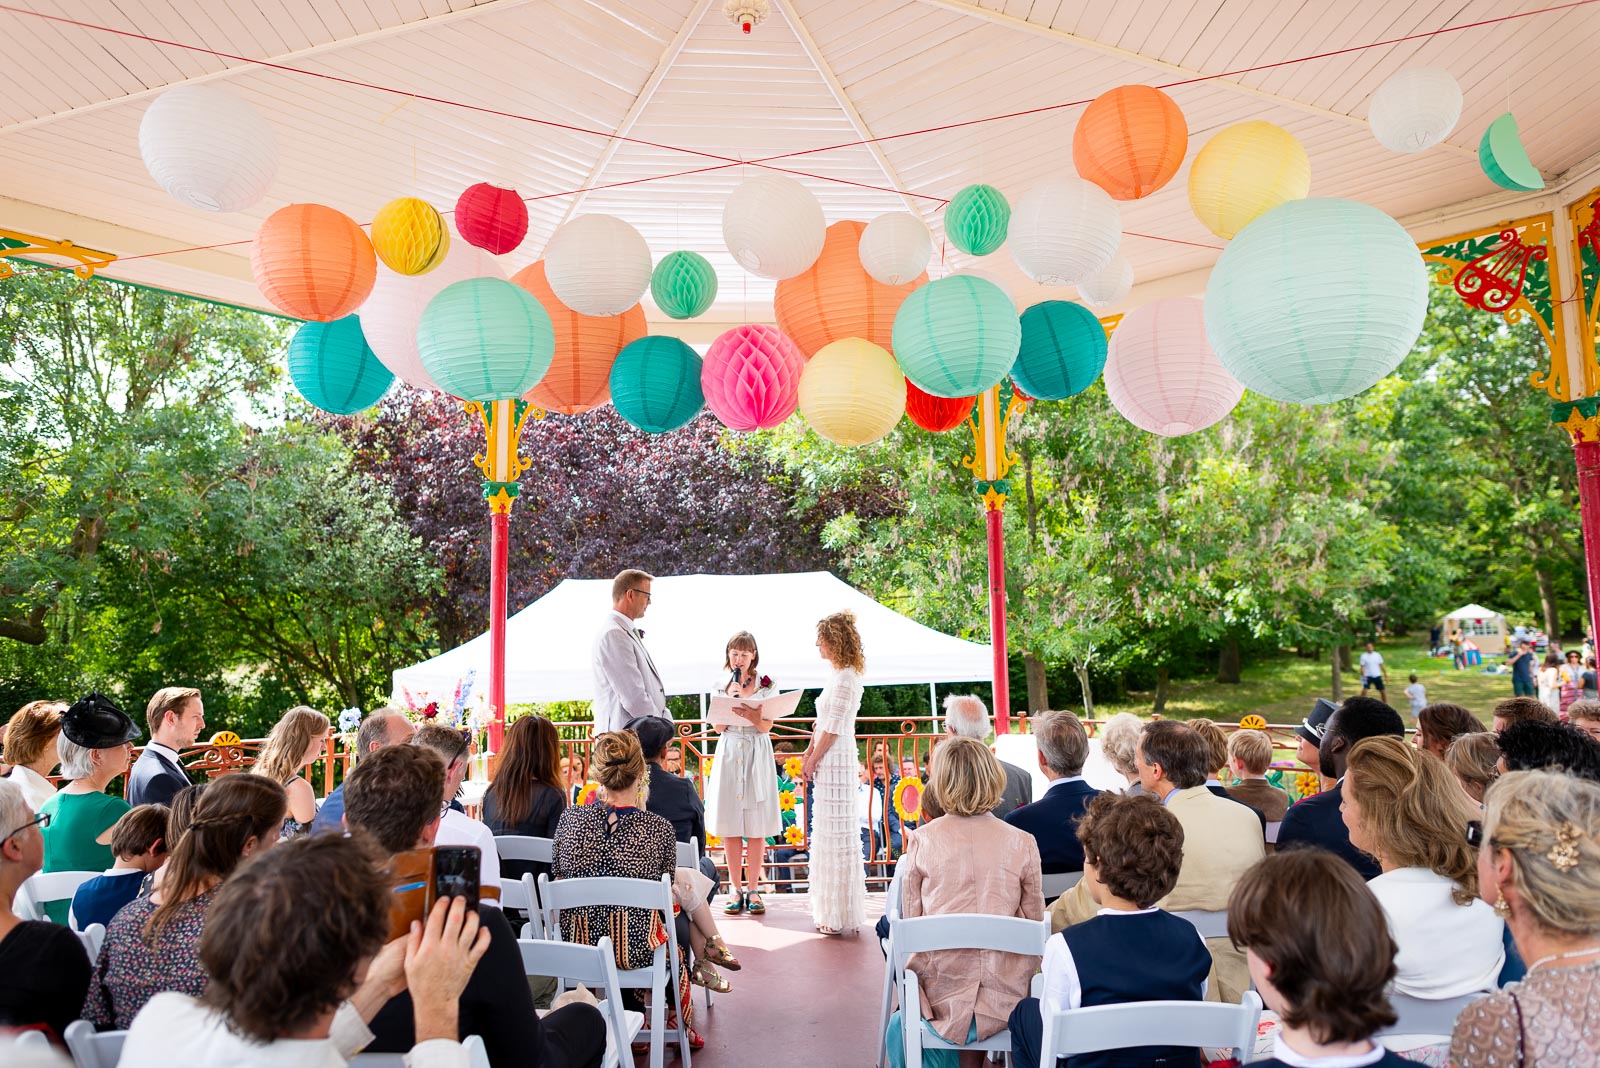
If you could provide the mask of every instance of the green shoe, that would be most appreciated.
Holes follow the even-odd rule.
[[[725,915],[737,915],[743,912],[746,907],[747,895],[741,893],[732,895],[729,901],[722,910]]]
[[[765,913],[766,909],[759,893],[751,893],[745,895],[747,911],[753,915],[760,915]]]

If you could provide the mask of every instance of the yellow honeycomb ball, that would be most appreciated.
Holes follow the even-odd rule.
[[[397,274],[416,276],[427,273],[443,261],[449,247],[449,230],[438,211],[425,201],[412,197],[402,197],[388,202],[377,214],[371,226],[371,242],[380,260]]]

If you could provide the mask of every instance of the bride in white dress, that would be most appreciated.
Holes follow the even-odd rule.
[[[865,879],[860,845],[857,789],[859,777],[854,722],[862,699],[864,660],[854,615],[847,611],[831,615],[818,622],[817,650],[835,669],[828,685],[817,699],[815,732],[803,758],[803,775],[813,783],[813,811],[810,844],[810,896],[815,926],[825,934],[855,933],[864,923]]]

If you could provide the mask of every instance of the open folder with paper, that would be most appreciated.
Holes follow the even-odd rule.
[[[759,709],[763,720],[774,720],[791,716],[795,713],[804,690],[798,689],[789,692],[760,698],[732,697],[716,694],[711,695],[708,719],[713,725],[732,726],[752,726],[748,720],[734,711],[735,707],[746,706]]]

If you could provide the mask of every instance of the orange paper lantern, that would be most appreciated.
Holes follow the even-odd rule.
[[[511,281],[533,295],[550,316],[554,328],[555,354],[549,370],[541,381],[524,396],[526,400],[548,410],[568,414],[580,414],[610,401],[610,371],[621,348],[647,335],[648,327],[643,309],[639,304],[616,316],[587,316],[571,309],[556,297],[546,278],[544,261],[537,261],[513,275]]]
[[[912,291],[929,280],[926,271],[906,285],[890,286],[875,280],[860,263],[859,240],[867,224],[852,220],[839,222],[828,227],[822,252],[810,269],[777,283],[774,304],[778,328],[795,342],[808,359],[826,345],[848,337],[861,338],[892,352],[892,324],[901,304]]]
[[[1100,186],[1115,200],[1135,200],[1149,195],[1169,182],[1181,167],[1187,149],[1187,125],[1182,112],[1170,96],[1151,86],[1127,85],[1104,92],[1088,106],[1079,121],[1073,137],[1073,160],[1079,176]]]
[[[272,305],[290,316],[311,321],[330,322],[355,312],[373,291],[376,279],[376,254],[366,234],[351,218],[328,206],[316,204],[292,204],[271,214],[258,230],[251,252],[251,271],[261,292]]]

